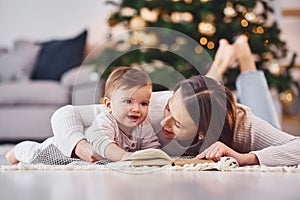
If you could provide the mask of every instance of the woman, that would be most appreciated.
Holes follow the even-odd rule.
[[[151,122],[155,131],[158,135],[164,150],[171,155],[181,155],[186,152],[195,155],[200,153],[196,158],[205,158],[217,161],[222,156],[231,156],[236,158],[240,165],[251,165],[255,164],[276,165],[294,165],[300,163],[300,151],[298,147],[300,144],[300,138],[292,136],[277,129],[265,121],[258,118],[246,107],[234,103],[232,94],[221,85],[209,78],[201,76],[197,76],[179,83],[173,96],[171,92],[164,92],[152,95],[151,104],[149,111]],[[101,159],[95,152],[91,145],[85,140],[84,131],[91,123],[95,114],[101,111],[101,107],[96,106],[77,106],[79,107],[66,106],[58,110],[52,117],[52,126],[57,142],[59,148],[64,154],[68,156],[72,155],[91,162]],[[233,45],[229,45],[226,41],[222,40],[219,50],[226,49],[221,57],[217,58],[218,52],[214,62],[221,71],[227,69],[223,66],[229,66],[235,54],[240,64],[242,72],[255,73],[253,83],[259,82],[262,77],[261,73],[257,72],[246,38],[241,35]],[[219,92],[222,96],[220,105],[218,95],[207,97],[209,101],[194,95],[200,92],[213,93],[214,89],[219,90],[224,92]],[[216,114],[205,106],[207,102],[216,102],[214,104],[226,108],[223,113],[221,109],[216,109]],[[269,95],[260,97],[266,101],[259,99],[259,102],[264,103],[267,111],[270,104]],[[200,109],[201,113],[194,111],[199,109],[189,109],[194,107],[188,107],[196,103]],[[217,116],[214,122],[210,122],[210,118],[205,115]],[[266,85],[265,80],[263,78],[259,85]],[[209,72],[208,75],[213,76],[214,72]],[[275,126],[278,120],[273,121]],[[222,127],[217,125],[222,123]],[[272,108],[268,110],[275,110]]]

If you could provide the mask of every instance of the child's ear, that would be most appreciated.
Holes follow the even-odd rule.
[[[106,97],[105,96],[103,100],[105,105],[105,106],[107,110],[107,111],[111,113],[112,109],[111,108],[111,102],[110,98]]]

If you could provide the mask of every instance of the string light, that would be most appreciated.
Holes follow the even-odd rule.
[[[192,3],[193,0],[184,0],[185,3],[188,4]]]
[[[195,47],[195,53],[200,54],[203,52],[203,47],[199,45]]]
[[[201,45],[206,45],[208,41],[206,37],[201,37],[199,42],[200,42]]]
[[[258,26],[256,30],[258,34],[263,34],[264,32],[264,28],[262,26]]]
[[[242,21],[241,19],[241,24],[243,27],[247,27],[248,25],[248,21],[244,19]]]
[[[186,44],[187,41],[186,40],[184,37],[177,37],[175,40],[176,43],[180,45],[182,45]]]
[[[207,43],[208,50],[209,49],[213,49],[215,46],[214,42],[211,41]]]
[[[161,52],[164,52],[168,50],[168,45],[166,44],[160,44],[158,48],[159,48]]]

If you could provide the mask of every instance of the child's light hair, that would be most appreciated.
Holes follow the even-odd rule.
[[[124,89],[139,88],[145,86],[151,86],[152,88],[152,84],[151,79],[147,73],[138,68],[132,67],[124,67],[120,66],[115,69],[109,76],[106,82],[105,87],[105,97],[111,98],[112,93],[117,89]]]

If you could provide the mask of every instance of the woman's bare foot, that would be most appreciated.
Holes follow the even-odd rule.
[[[214,62],[219,70],[220,74],[223,75],[230,65],[234,64],[233,63],[236,59],[236,55],[234,47],[230,44],[228,42],[226,39],[221,39],[219,42],[219,47],[216,53]]]
[[[253,56],[248,42],[248,37],[245,35],[240,35],[234,43],[233,45],[232,45],[235,50],[236,55],[239,63],[241,73],[242,72],[251,71],[255,71],[257,70]]]
[[[221,39],[219,42],[219,47],[217,51],[211,68],[207,74],[207,76],[213,77],[215,80],[219,81],[223,78],[222,77],[228,68],[230,66],[234,63],[236,59],[236,54],[235,49],[231,43],[230,45],[226,39]]]
[[[5,156],[6,159],[8,163],[13,164],[15,164],[19,162],[16,158],[15,155],[15,147],[14,147],[8,151]]]

